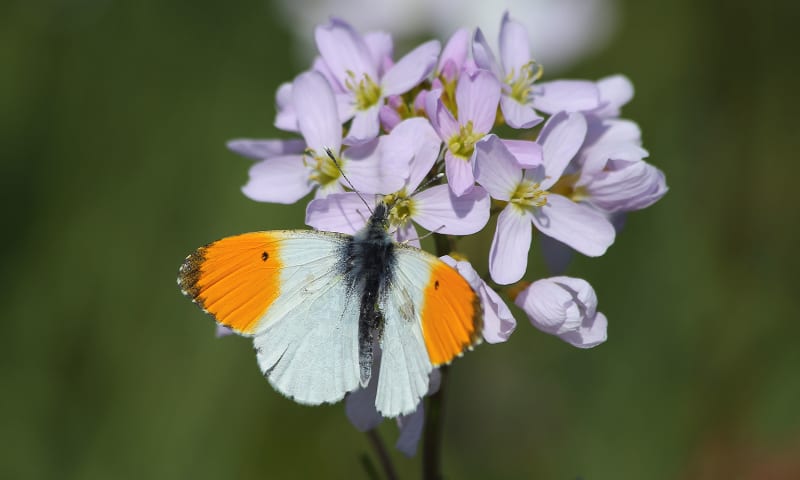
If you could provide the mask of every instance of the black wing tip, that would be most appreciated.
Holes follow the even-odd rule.
[[[202,308],[203,308],[202,302],[199,298],[200,292],[200,288],[198,284],[199,279],[202,272],[202,264],[205,260],[206,247],[201,247],[185,258],[184,262],[180,265],[177,281],[179,287],[184,295],[190,298]]]

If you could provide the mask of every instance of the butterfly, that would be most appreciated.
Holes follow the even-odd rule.
[[[311,405],[338,402],[349,392],[369,385],[374,364],[379,364],[375,408],[386,418],[413,412],[428,389],[429,375],[434,367],[447,364],[480,341],[483,313],[478,295],[456,270],[431,254],[410,245],[394,242],[388,231],[389,204],[379,202],[364,227],[354,235],[312,230],[285,230],[254,232],[225,238],[198,249],[187,257],[179,269],[178,284],[183,293],[219,323],[244,336],[252,337],[260,370],[276,390],[300,403]],[[381,362],[375,362],[374,346],[380,348]]]

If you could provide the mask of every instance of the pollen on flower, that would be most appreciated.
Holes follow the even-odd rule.
[[[379,85],[368,75],[364,74],[361,79],[357,79],[354,72],[348,71],[347,73],[349,77],[345,82],[346,88],[354,93],[356,106],[357,110],[366,110],[378,103],[381,97],[381,90]]]
[[[328,154],[319,155],[314,152],[307,152],[310,156],[304,157],[304,161],[310,167],[311,171],[308,179],[324,187],[338,180],[341,174],[341,168],[344,162],[340,157],[335,161]]]
[[[521,104],[528,104],[530,97],[533,83],[541,77],[543,70],[541,65],[532,60],[520,68],[518,76],[513,68],[503,80],[511,89],[509,96]]]
[[[473,132],[473,121],[468,121],[466,125],[462,125],[459,130],[459,133],[450,138],[448,142],[448,148],[453,154],[453,155],[468,159],[473,155],[475,143],[484,137],[485,133]]]
[[[523,179],[518,185],[515,191],[511,197],[510,203],[522,207],[541,207],[547,204],[547,191],[541,189],[539,183]]]
[[[580,176],[577,172],[572,174],[564,174],[549,190],[550,192],[558,194],[570,199],[575,202],[579,202],[586,199],[589,196],[584,186],[577,186],[576,184]]]
[[[398,192],[384,196],[384,202],[391,207],[390,208],[388,218],[390,225],[398,227],[404,226],[413,216],[414,212],[414,201],[406,195],[405,190],[402,190]]]

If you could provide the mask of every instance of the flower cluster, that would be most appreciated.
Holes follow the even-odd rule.
[[[497,225],[489,254],[488,272],[495,285],[515,284],[525,277],[534,228],[546,238],[548,255],[554,259],[568,258],[572,250],[591,257],[602,255],[614,241],[621,214],[650,206],[667,192],[663,172],[646,162],[638,125],[620,117],[620,108],[633,97],[632,84],[620,74],[596,81],[580,80],[541,81],[542,67],[531,57],[526,29],[505,14],[502,19],[497,53],[491,49],[481,31],[457,30],[443,48],[437,40],[424,43],[396,60],[391,36],[380,31],[362,34],[338,18],[314,30],[318,54],[310,69],[278,88],[275,127],[301,136],[292,140],[233,140],[228,148],[255,161],[242,192],[253,200],[289,204],[315,193],[306,210],[306,223],[314,228],[352,234],[365,225],[369,213],[358,195],[373,196],[390,206],[390,230],[397,241],[419,246],[419,228],[441,235],[462,236],[480,232],[497,212]],[[596,310],[597,297],[585,280],[561,276],[531,282],[515,296],[515,303],[527,314],[534,326],[577,347],[589,348],[606,340],[606,317]],[[443,257],[469,281],[482,298],[485,314],[483,337],[490,343],[505,341],[517,325],[507,305],[462,256]],[[354,424],[368,428],[373,423],[354,419]]]

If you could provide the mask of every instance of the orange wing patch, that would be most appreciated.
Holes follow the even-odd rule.
[[[281,264],[279,239],[269,232],[256,232],[226,238],[202,247],[186,258],[179,272],[178,283],[183,292],[208,313],[214,316],[217,322],[228,327],[241,334],[251,334],[256,330],[257,322],[280,294],[280,274]]]
[[[478,296],[463,277],[454,269],[443,262],[439,261],[432,265],[430,278],[423,294],[423,302],[421,314],[423,335],[431,363],[435,366],[448,363],[466,349],[479,342],[482,319],[482,311]]]

